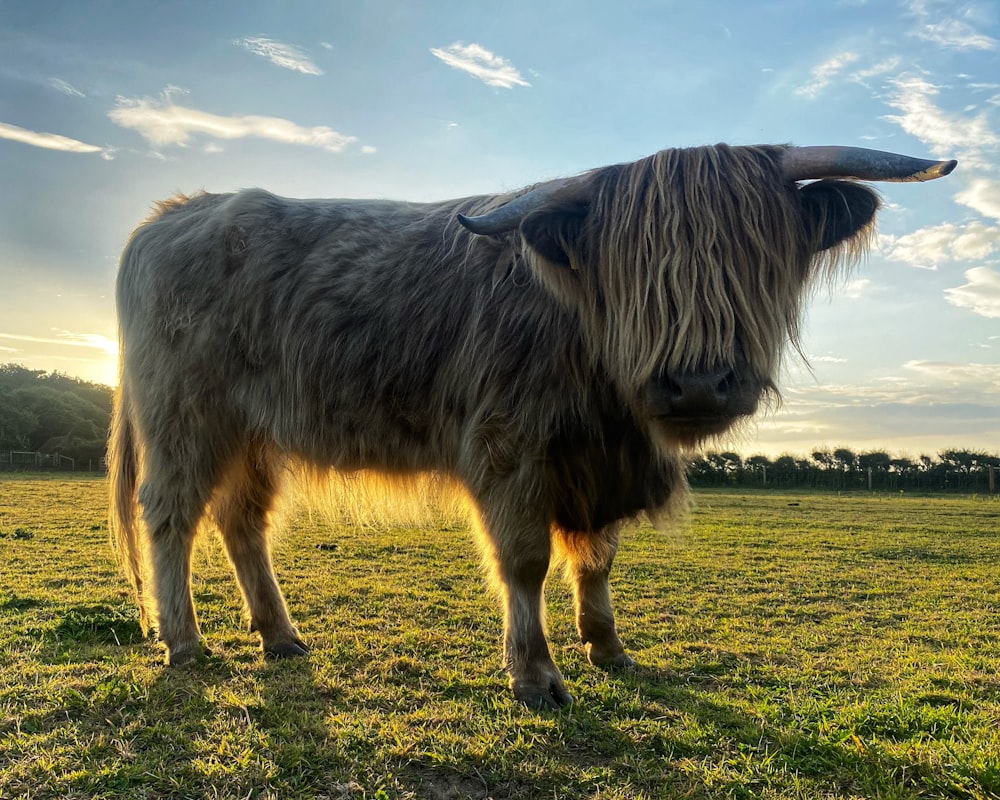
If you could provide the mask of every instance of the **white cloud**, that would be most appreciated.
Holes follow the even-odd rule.
[[[958,388],[973,388],[991,394],[1000,391],[1000,364],[964,363],[913,360],[904,364],[902,368],[915,373],[932,382]]]
[[[80,334],[58,329],[52,329],[57,337],[42,337],[18,334],[0,333],[0,339],[38,344],[61,345],[90,348],[111,354],[118,354],[118,342],[114,340],[99,334]]]
[[[117,106],[108,114],[112,121],[121,126],[138,132],[154,146],[187,146],[193,135],[201,135],[216,139],[228,140],[250,137],[291,144],[303,145],[338,153],[357,141],[356,137],[345,135],[325,126],[303,127],[285,119],[253,115],[241,116],[222,116],[177,104],[173,96],[182,90],[169,86],[159,98],[117,98]]]
[[[851,80],[863,84],[871,78],[883,75],[896,69],[903,62],[900,56],[895,56],[883,60],[872,66],[855,72],[850,75]]]
[[[847,358],[826,355],[822,356],[811,356],[808,356],[809,363],[830,363],[839,364],[848,362]]]
[[[899,237],[883,236],[879,237],[879,245],[886,258],[921,268],[934,268],[943,263],[965,260],[982,260],[1000,249],[1000,228],[977,221],[962,225],[950,223],[921,229]]]
[[[833,56],[815,67],[811,71],[811,80],[795,90],[797,94],[804,96],[810,99],[815,99],[833,80],[846,67],[859,59],[859,54],[852,52],[845,52]]]
[[[59,91],[68,95],[82,98],[86,96],[86,95],[67,82],[58,78],[52,77],[48,79],[48,84]]]
[[[958,307],[970,309],[975,313],[988,318],[1000,318],[1000,272],[989,267],[981,266],[966,271],[964,275],[968,283],[962,286],[945,290],[946,300],[951,304]],[[1000,390],[1000,374],[996,380]]]
[[[857,299],[867,292],[872,284],[871,279],[855,279],[848,282],[844,289],[844,294],[851,299]]]
[[[41,148],[77,153],[100,153],[107,158],[112,157],[113,150],[87,143],[57,134],[42,132],[37,132],[6,123],[0,123],[0,138],[18,142]]]
[[[911,73],[891,80],[895,90],[889,101],[889,105],[903,113],[884,116],[886,120],[896,123],[907,133],[916,137],[929,146],[936,157],[954,157],[956,150],[961,150],[961,156],[973,166],[990,166],[992,159],[985,157],[984,152],[1000,146],[1000,134],[991,128],[988,117],[984,114],[972,116],[946,111],[938,106],[933,100],[940,92],[940,87],[929,82],[923,77]]]
[[[445,48],[432,48],[430,52],[449,66],[467,72],[490,86],[502,88],[512,88],[516,86],[531,86],[523,78],[520,72],[507,59],[496,55],[480,45],[475,43],[467,45],[457,42]]]
[[[984,216],[1000,221],[1000,181],[989,178],[977,178],[972,180],[967,188],[956,195],[956,201],[973,209]]]
[[[318,76],[325,73],[312,61],[306,53],[295,46],[265,37],[248,37],[241,39],[235,40],[234,44],[268,60],[273,64],[280,67],[305,74]]]
[[[996,50],[1000,42],[992,37],[979,33],[969,24],[960,20],[952,18],[940,22],[923,24],[914,34],[919,38],[947,48],[983,50]]]

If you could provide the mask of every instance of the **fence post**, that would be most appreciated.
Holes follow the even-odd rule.
[[[988,469],[989,492],[990,494],[994,494],[996,491],[996,469],[994,466],[990,465]]]
[[[872,479],[873,471],[871,467],[867,467],[867,475],[868,491],[871,492],[872,490],[873,483]]]

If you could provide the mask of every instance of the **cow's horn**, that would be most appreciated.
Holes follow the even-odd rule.
[[[950,174],[958,164],[957,160],[939,161],[920,159],[892,153],[863,148],[840,146],[811,146],[807,147],[789,147],[785,152],[782,163],[785,177],[794,181],[801,180],[840,177],[876,181],[908,182],[933,180]]]
[[[488,235],[504,233],[515,229],[525,216],[541,206],[546,200],[569,183],[566,178],[545,183],[518,197],[498,208],[483,215],[475,216],[458,215],[459,222],[471,232],[482,235]]]

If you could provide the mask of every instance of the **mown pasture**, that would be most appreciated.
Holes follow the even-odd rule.
[[[698,492],[687,527],[666,534],[643,526],[627,533],[613,581],[622,637],[641,666],[633,673],[608,675],[589,666],[577,642],[567,590],[555,574],[548,587],[549,626],[555,658],[578,702],[563,713],[532,713],[514,702],[499,663],[500,615],[479,570],[478,551],[465,527],[451,523],[423,529],[338,526],[302,511],[276,545],[276,564],[294,616],[313,651],[307,659],[266,662],[245,627],[234,581],[218,541],[205,536],[197,552],[195,594],[212,657],[198,666],[165,670],[158,644],[142,639],[135,611],[107,544],[105,484],[102,479],[0,477],[0,798],[238,797],[243,798],[977,798],[1000,797],[1000,502],[990,498]]]

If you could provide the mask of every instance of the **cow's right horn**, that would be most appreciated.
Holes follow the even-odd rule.
[[[498,208],[483,215],[474,216],[458,215],[459,222],[471,232],[482,235],[488,235],[504,233],[515,229],[528,214],[540,207],[551,196],[569,184],[569,179],[559,179],[542,184]]]
[[[855,147],[839,146],[813,146],[809,147],[790,147],[785,151],[782,162],[785,177],[791,181],[837,177],[876,181],[908,182],[933,180],[950,174],[958,164],[957,160],[939,161],[927,160],[881,151]]]

